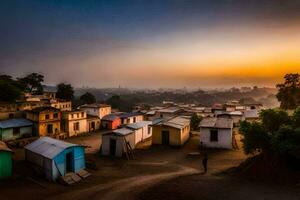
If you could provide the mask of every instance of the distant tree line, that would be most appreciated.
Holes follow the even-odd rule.
[[[43,88],[44,76],[41,74],[36,73],[32,73],[22,77],[13,78],[9,75],[0,75],[0,101],[5,102],[14,102],[21,98],[24,93],[30,93],[36,95],[43,94],[44,90]],[[56,97],[60,99],[68,101],[72,101],[76,106],[84,104],[96,103],[96,99],[94,95],[88,92],[84,94],[77,99],[75,99],[74,94],[74,89],[72,85],[67,83],[59,83],[56,87]]]

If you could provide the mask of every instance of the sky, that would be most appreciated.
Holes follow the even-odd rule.
[[[54,85],[60,82],[70,83],[76,87],[86,86],[99,88],[110,87],[159,88],[181,88],[185,87],[196,88],[217,88],[247,86],[274,86],[283,79],[284,74],[300,72],[300,1],[293,0],[143,0],[11,0],[1,0],[0,5],[0,73],[9,74],[15,77],[22,76],[32,72],[42,73],[45,77],[45,83]]]

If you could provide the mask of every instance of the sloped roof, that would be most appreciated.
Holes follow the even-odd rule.
[[[187,117],[178,116],[173,118],[165,120],[164,120],[160,122],[155,124],[156,125],[162,125],[171,127],[179,129],[183,128],[188,125],[190,124],[190,119],[185,118]]]
[[[84,108],[99,108],[110,107],[112,106],[105,104],[101,104],[96,103],[92,104],[85,104],[79,107]]]
[[[168,107],[170,108],[166,108],[158,110],[158,112],[163,113],[175,113],[181,110],[180,108],[174,107]]]
[[[148,125],[150,125],[153,123],[150,121],[142,121],[138,122],[126,125],[126,127],[136,130],[144,127]]]
[[[252,118],[259,118],[259,114],[258,110],[245,110],[244,112],[244,116],[246,119],[249,118],[247,119]]]
[[[53,107],[48,106],[46,107],[38,107],[34,109],[26,111],[29,112],[35,113],[46,112],[44,111],[49,112],[56,112],[60,111],[60,110]]]
[[[133,133],[134,131],[130,129],[126,128],[122,128],[114,130],[111,132],[114,133],[114,134],[123,136]]]
[[[144,115],[142,113],[138,112],[132,112],[130,113],[123,113],[118,116],[121,118],[125,118],[137,116]]]
[[[113,114],[110,114],[105,116],[101,119],[104,120],[109,121],[113,121],[119,118],[117,115]]]
[[[6,144],[4,142],[0,141],[0,151],[5,151],[12,152],[12,150],[8,148]]]
[[[207,128],[232,128],[233,126],[233,120],[228,118],[204,118],[200,123],[200,127]]]
[[[11,119],[3,121],[0,121],[0,128],[8,128],[19,127],[32,126],[33,124],[32,122],[26,119],[22,118],[18,118],[14,119]]]
[[[48,137],[41,137],[35,141],[25,146],[25,149],[40,155],[47,158],[52,159],[56,156],[62,152],[66,149],[70,147],[81,146],[79,145],[70,143],[55,139]]]

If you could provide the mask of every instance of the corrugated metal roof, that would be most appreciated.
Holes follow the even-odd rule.
[[[0,141],[0,151],[5,151],[12,152],[12,150],[8,148],[6,144],[4,142]]]
[[[125,118],[137,116],[144,115],[142,113],[138,112],[133,112],[131,113],[123,113],[118,116],[121,118]]]
[[[3,121],[0,121],[0,128],[8,128],[19,127],[32,126],[33,124],[32,122],[26,119],[22,118],[17,118],[19,119],[11,119]]]
[[[172,107],[168,108],[166,108],[158,110],[158,112],[163,113],[175,113],[181,110],[180,108]]]
[[[113,130],[112,133],[119,135],[127,135],[133,133],[134,131],[130,129],[126,128],[121,128],[119,129]]]
[[[233,121],[232,119],[224,118],[204,118],[200,123],[200,127],[213,128],[232,128],[233,126]]]
[[[141,121],[139,122],[138,122],[126,125],[128,128],[135,129],[136,130],[152,124],[152,122],[150,121]]]
[[[80,146],[80,145],[68,143],[63,141],[54,139],[49,137],[42,137],[37,140],[25,146],[25,150],[26,149],[47,158],[52,159],[57,155],[59,154],[69,147]]]
[[[186,126],[190,124],[190,119],[185,118],[187,117],[178,116],[173,118],[165,120],[164,120],[156,124],[158,125],[162,125],[171,127],[180,129],[185,127]]]

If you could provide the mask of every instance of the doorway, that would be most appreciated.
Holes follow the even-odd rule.
[[[68,153],[66,155],[66,172],[72,172],[73,171],[72,162],[72,152]]]
[[[165,145],[169,145],[169,131],[162,131],[162,144]]]
[[[54,134],[53,133],[53,125],[52,124],[48,124],[47,127],[47,131],[48,135]]]
[[[116,152],[116,139],[114,139],[110,138],[110,154],[111,156],[115,156]]]

